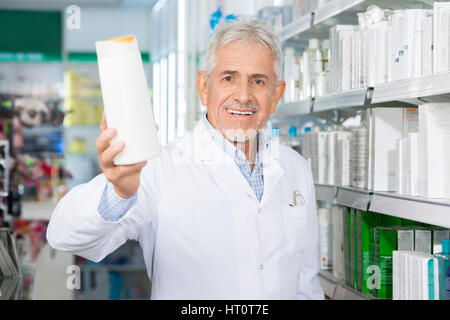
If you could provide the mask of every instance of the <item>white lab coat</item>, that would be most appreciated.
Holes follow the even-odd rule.
[[[311,171],[306,161],[297,153],[273,140],[262,154],[264,181],[264,193],[260,202],[232,159],[214,143],[204,123],[200,121],[192,132],[164,147],[160,157],[150,160],[141,173],[141,183],[137,193],[137,201],[118,222],[109,222],[102,219],[97,210],[107,180],[102,173],[89,182],[75,187],[59,201],[49,223],[47,237],[49,244],[56,249],[73,253],[97,262],[115,250],[129,239],[138,240],[142,249],[149,276],[152,281],[152,299],[323,299],[323,292],[317,276],[319,269],[318,246],[318,227],[314,189]],[[301,192],[297,206],[292,206],[294,190]]]

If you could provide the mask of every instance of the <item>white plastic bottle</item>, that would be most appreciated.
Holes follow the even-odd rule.
[[[318,217],[319,239],[319,244],[320,266],[320,270],[331,270],[332,266],[332,259],[331,228],[331,208],[325,207],[327,208],[318,208]]]
[[[323,40],[322,45],[322,69],[319,73],[316,79],[316,97],[324,96],[330,92],[330,71],[329,67],[330,55],[330,44],[329,40]]]
[[[99,73],[106,118],[108,127],[117,129],[117,134],[112,141],[112,144],[122,140],[125,144],[125,149],[114,158],[114,165],[129,165],[151,159],[160,155],[161,150],[155,123],[153,111],[148,91],[148,87],[136,36],[130,35],[103,41],[96,41],[96,48],[98,60]]]
[[[322,70],[322,54],[319,48],[319,39],[310,39],[308,48],[303,54],[302,58],[304,63],[303,64],[304,68],[302,74],[302,80],[304,88],[304,96],[314,98],[316,95],[315,80],[318,76]]]
[[[291,126],[288,131],[289,139],[289,146],[296,151],[301,154],[301,149],[300,140],[298,139],[297,132],[297,127],[293,126]]]

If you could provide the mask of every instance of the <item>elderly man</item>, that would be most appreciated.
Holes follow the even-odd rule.
[[[49,225],[47,235],[50,245],[56,249],[70,252],[98,262],[130,239],[139,241],[152,285],[152,299],[323,299],[323,293],[318,280],[318,230],[314,189],[311,171],[306,161],[297,153],[274,140],[262,129],[270,114],[274,112],[285,88],[285,83],[280,81],[281,53],[279,40],[262,21],[242,20],[221,24],[212,39],[207,53],[205,67],[197,76],[198,89],[202,104],[208,107],[208,112],[190,133],[164,147],[160,156],[147,162],[128,166],[113,166],[113,159],[124,147],[123,142],[109,145],[116,132],[103,121],[101,135],[97,138],[98,159],[103,172],[88,183],[75,187],[58,203]]]

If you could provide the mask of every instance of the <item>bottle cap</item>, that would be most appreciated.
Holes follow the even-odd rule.
[[[279,128],[277,127],[273,127],[271,131],[272,137],[278,137],[279,135]]]
[[[305,127],[304,132],[305,130],[305,133],[311,132],[311,127]]]
[[[292,137],[296,137],[297,135],[297,128],[295,126],[291,126],[290,128],[289,126],[289,136]]]
[[[287,55],[294,55],[295,53],[295,49],[291,47],[286,47],[284,50],[284,54]]]
[[[318,49],[319,47],[319,40],[314,38],[312,39],[310,39],[309,42],[309,49]]]
[[[445,255],[449,255],[450,253],[450,239],[445,239],[443,240],[442,241],[442,253]]]

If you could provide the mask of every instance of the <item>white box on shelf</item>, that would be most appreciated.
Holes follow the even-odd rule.
[[[406,194],[406,175],[407,177],[405,170],[405,151],[404,153],[405,138],[401,138],[397,140],[397,149],[396,156],[397,154],[396,162],[397,160],[396,173],[396,192],[399,194]]]
[[[327,136],[327,184],[330,185],[335,185],[336,183],[335,175],[336,173],[335,169],[336,157],[336,136],[337,132],[335,131],[333,132],[329,132]]]
[[[443,252],[442,251],[442,240],[446,239],[450,239],[450,230],[446,229],[432,229],[433,237],[433,242],[432,253],[434,254]]]
[[[407,194],[413,196],[417,196],[420,194],[419,191],[419,154],[418,147],[419,149],[418,140],[418,132],[410,132],[407,138],[407,153],[406,157],[407,161],[407,168],[408,172],[407,179]]]
[[[400,293],[402,289],[400,286],[400,279],[401,275],[400,264],[400,256],[399,251],[396,250],[392,252],[392,284],[393,290],[392,299],[395,300],[401,300],[400,295]]]
[[[351,183],[351,148],[353,133],[348,131],[338,131],[335,136],[336,142],[335,141],[336,147],[335,178],[336,184],[340,186],[349,186]]]
[[[428,103],[419,106],[419,155],[420,195],[424,197],[433,198],[450,198],[450,191],[447,185],[450,178],[450,172],[449,168],[450,158],[449,140],[450,134],[450,103]]]
[[[372,108],[368,110],[369,115],[368,128],[369,135],[368,158],[368,189],[376,191],[396,191],[396,156],[397,140],[401,138],[403,134],[403,108],[398,108],[390,107],[388,108]]]
[[[331,221],[332,225],[332,272],[334,277],[339,281],[344,281],[345,274],[345,270],[344,241],[344,224],[343,226],[344,214],[343,207],[335,205],[332,205]]]
[[[354,25],[334,25],[330,30],[330,47],[331,51],[330,55],[331,59],[330,63],[331,69],[331,91],[336,92],[349,89],[351,88],[351,77],[352,71],[351,67],[352,55],[352,37],[358,27]],[[346,56],[342,56],[345,52]],[[344,70],[346,74],[342,74]]]
[[[402,45],[403,43],[403,25],[404,21],[403,10],[394,10],[392,17],[392,21],[388,31],[388,53],[389,57],[388,62],[388,81],[392,81],[401,80],[403,75],[403,63],[404,57],[401,53],[403,49]]]
[[[422,21],[423,36],[422,37],[422,76],[426,76],[433,73],[433,10],[425,10],[425,16]]]
[[[432,232],[430,229],[420,228],[416,228],[414,234],[415,238],[414,243],[414,251],[423,252],[421,253],[431,254],[432,250]]]
[[[415,77],[420,77],[422,73],[422,36],[423,32],[422,28],[423,26],[422,21],[425,16],[425,11],[421,9],[408,9],[404,11],[403,38],[404,58],[406,59],[403,71],[403,79],[409,79]]]
[[[434,73],[437,73],[449,70],[449,56],[450,52],[449,48],[450,24],[450,2],[434,2],[433,15],[434,19],[433,28],[433,40],[434,46],[433,57],[434,55],[433,64],[433,69]]]
[[[373,67],[374,65],[375,79],[375,84],[379,84],[384,83],[388,81],[388,68],[387,59],[388,51],[387,53],[388,43],[387,34],[389,22],[386,21],[382,21],[376,24],[376,28],[375,35],[376,35],[375,42],[375,53],[374,62]]]

